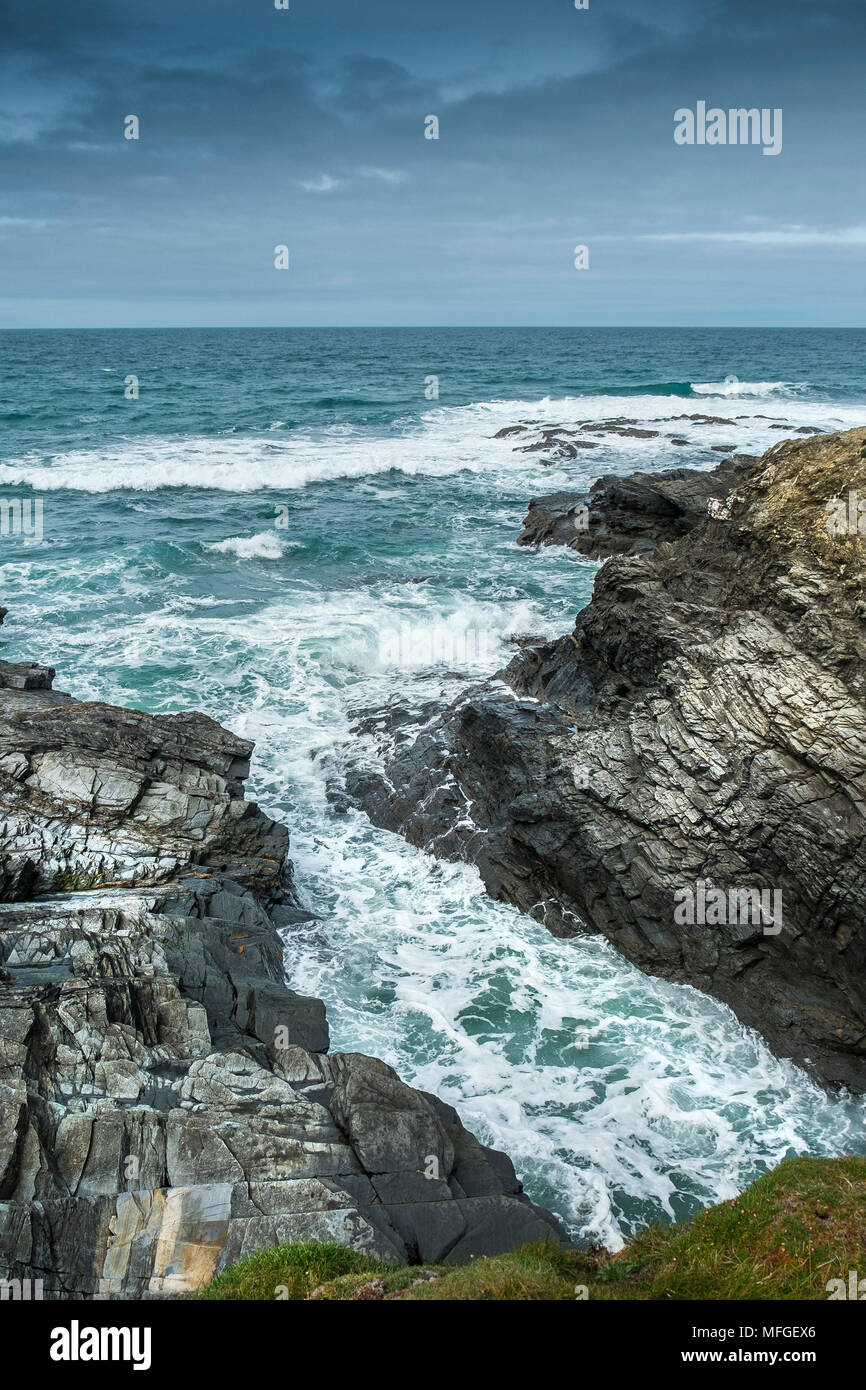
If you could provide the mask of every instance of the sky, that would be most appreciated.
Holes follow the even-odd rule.
[[[0,328],[261,325],[794,325],[863,326],[866,223],[863,0],[593,0],[579,11],[572,0],[293,0],[282,10],[271,0],[2,0],[0,11]],[[782,150],[771,157],[759,145],[677,144],[674,112],[710,108],[782,109]],[[439,139],[425,139],[426,117],[438,117]],[[124,138],[129,115],[139,118],[138,140]],[[288,247],[288,269],[275,268],[277,246]],[[575,268],[575,247],[586,246],[586,268]]]

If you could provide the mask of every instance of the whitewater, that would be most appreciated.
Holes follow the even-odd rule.
[[[216,435],[186,437],[179,449],[176,436],[132,438],[94,448],[25,455],[0,463],[0,485],[26,485],[43,491],[63,489],[97,492],[124,490],[154,491],[168,487],[208,488],[234,492],[302,489],[316,483],[386,475],[448,477],[458,473],[527,474],[526,461],[514,455],[512,443],[491,437],[517,420],[538,424],[547,422],[564,427],[619,417],[636,420],[643,426],[673,425],[687,442],[700,448],[706,441],[706,428],[688,418],[711,405],[713,415],[731,422],[731,441],[740,449],[761,452],[781,436],[773,429],[789,419],[791,398],[808,389],[808,383],[762,382],[690,383],[694,399],[648,395],[594,395],[559,399],[487,401],[460,407],[439,407],[393,421],[390,434],[346,423],[286,432],[286,425],[277,421],[252,433],[237,434],[233,425]],[[636,467],[672,466],[670,442],[662,436],[656,440],[623,439],[607,441],[605,457],[614,463],[623,455]],[[800,425],[839,431],[860,424],[863,412],[856,405],[840,404],[830,412],[823,404],[804,398],[795,412]],[[575,487],[598,474],[589,463],[581,475],[569,470],[565,481]],[[564,481],[552,470],[547,479],[556,487]]]
[[[361,714],[394,700],[417,705],[453,698],[468,682],[502,668],[520,634],[560,635],[590,598],[598,564],[567,551],[526,552],[514,544],[530,497],[587,486],[602,473],[717,464],[720,444],[757,454],[795,429],[837,430],[864,423],[862,396],[816,384],[816,364],[786,343],[773,353],[658,346],[625,390],[601,389],[629,376],[621,342],[601,361],[597,340],[585,361],[586,390],[566,389],[568,339],[539,390],[506,336],[446,343],[455,363],[481,353],[496,390],[464,371],[463,401],[418,400],[433,350],[411,338],[370,340],[368,379],[335,367],[293,359],[291,390],[272,359],[273,335],[235,340],[235,359],[219,363],[220,338],[201,339],[197,394],[172,392],[170,372],[181,335],[148,340],[167,382],[160,401],[123,414],[115,382],[137,365],[132,338],[55,344],[69,392],[46,418],[50,391],[17,339],[0,407],[7,412],[0,463],[1,495],[45,498],[45,541],[2,538],[3,657],[53,664],[59,690],[159,712],[198,707],[257,744],[248,792],[290,829],[296,883],[315,920],[284,933],[291,985],[326,1000],[334,1048],[380,1055],[412,1084],[443,1096],[480,1137],[509,1153],[532,1198],[557,1212],[576,1236],[616,1247],[649,1220],[675,1220],[732,1194],[789,1153],[866,1152],[866,1107],[861,1099],[827,1095],[710,997],[639,974],[599,938],[554,939],[535,922],[486,897],[473,868],[434,861],[333,799],[341,755]],[[575,459],[546,464],[496,433],[518,423],[565,426],[620,419],[660,431],[654,439],[606,435]],[[741,381],[726,370],[739,356]]]

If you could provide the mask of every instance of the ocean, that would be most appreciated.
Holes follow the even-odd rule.
[[[648,1220],[675,1220],[733,1193],[788,1154],[866,1152],[866,1101],[827,1095],[709,997],[641,974],[596,937],[557,941],[535,922],[485,897],[474,869],[435,861],[327,798],[358,711],[401,700],[446,699],[509,660],[517,634],[562,635],[590,598],[598,564],[559,548],[534,554],[514,544],[531,497],[585,486],[602,473],[717,464],[717,444],[758,453],[796,428],[842,429],[866,423],[866,334],[858,330],[363,330],[236,329],[0,332],[0,501],[31,503],[29,535],[11,523],[0,537],[3,658],[55,665],[57,689],[159,713],[199,708],[257,744],[248,793],[290,827],[297,888],[317,920],[285,932],[290,984],[326,1000],[335,1049],[370,1052],[395,1066],[406,1081],[443,1096],[481,1138],[509,1152],[532,1197],[557,1212],[576,1236],[618,1246]],[[549,466],[496,432],[521,421],[561,425],[624,418],[660,432],[648,439],[609,434],[598,447]]]

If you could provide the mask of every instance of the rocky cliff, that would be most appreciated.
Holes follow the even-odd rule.
[[[559,1230],[553,1218],[526,1199],[508,1158],[479,1144],[447,1104],[407,1086],[383,1062],[356,1054],[330,1054],[324,1004],[291,991],[284,979],[279,930],[304,917],[292,884],[287,831],[243,796],[252,747],[200,714],[157,716],[74,700],[53,690],[50,667],[0,665],[0,1279],[42,1279],[45,1297],[133,1298],[190,1294],[236,1260],[277,1242],[330,1239],[385,1259],[459,1262]]]
[[[756,459],[740,453],[709,470],[677,468],[654,473],[637,472],[626,476],[606,475],[597,480],[586,494],[562,492],[532,500],[518,544],[524,546],[564,545],[596,559],[612,555],[649,553],[661,543],[678,539],[706,517],[708,500],[724,498],[746,476]]]
[[[552,643],[525,643],[508,669],[443,710],[392,711],[364,722],[368,753],[353,752],[345,791],[376,820],[441,856],[472,860],[493,896],[514,903],[559,934],[598,931],[646,972],[689,983],[724,1000],[780,1053],[808,1066],[825,1081],[866,1090],[866,590],[866,536],[857,533],[857,498],[866,496],[866,429],[812,439],[782,441],[756,461],[741,456],[698,478],[684,471],[604,480],[586,496],[561,494],[530,510],[523,543],[569,543],[593,555],[618,551],[599,570],[592,602],[578,615],[573,632]],[[579,508],[586,508],[581,532],[572,523]]]

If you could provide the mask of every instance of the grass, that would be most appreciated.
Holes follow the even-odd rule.
[[[277,1289],[287,1289],[279,1296],[296,1301],[306,1299],[318,1286],[355,1274],[362,1274],[366,1278],[387,1271],[393,1272],[396,1267],[359,1254],[333,1242],[305,1242],[266,1248],[223,1272],[198,1294],[198,1299],[237,1300],[272,1300],[278,1297]]]
[[[565,1250],[551,1242],[538,1242],[497,1257],[481,1257],[461,1266],[397,1266],[363,1256],[330,1242],[284,1245],[265,1250],[218,1276],[198,1297],[210,1299],[272,1300],[277,1297],[334,1301],[380,1300],[571,1301],[578,1297],[606,1300],[738,1300],[745,1299],[826,1300],[828,1280],[848,1278],[849,1268],[866,1278],[866,1158],[850,1156],[836,1159],[802,1157],[786,1160],[731,1201],[709,1208],[682,1225],[649,1227],[615,1257],[602,1250]]]

